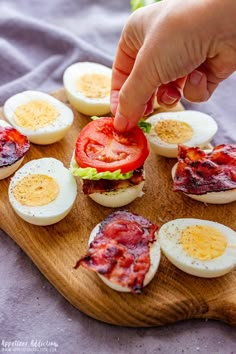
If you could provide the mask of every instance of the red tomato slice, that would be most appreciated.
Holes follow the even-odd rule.
[[[75,154],[75,158],[79,166],[83,168],[90,167],[96,168],[98,172],[113,171],[120,169],[122,173],[130,172],[142,166],[144,163],[149,153],[147,140],[142,130],[138,127],[133,128],[132,130],[124,133],[120,133],[115,130],[113,124],[113,118],[109,117],[103,117],[89,123],[83,128],[76,142]]]

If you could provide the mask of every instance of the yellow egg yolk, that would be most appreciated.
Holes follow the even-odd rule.
[[[191,139],[193,135],[193,131],[192,127],[188,124],[187,123],[173,120],[160,120],[155,126],[155,131],[162,141],[163,141],[170,144],[180,144],[185,142]]]
[[[100,74],[94,74],[96,73],[92,74],[86,74],[80,77],[77,83],[76,87],[78,91],[79,91],[85,96],[89,98],[103,98],[109,95],[110,95],[111,85],[111,80],[108,76]]]
[[[227,241],[224,235],[219,231],[215,228],[207,226],[199,225],[195,225],[193,226],[189,226],[184,229],[181,234],[180,241],[185,252],[192,257],[199,260],[211,260],[220,256],[223,254],[227,246]]]
[[[28,102],[17,107],[14,113],[15,123],[20,126],[27,129],[36,130],[51,124],[56,120],[59,114],[58,110],[54,106],[43,100],[33,100]]]
[[[59,186],[56,180],[48,175],[38,174],[32,174],[21,179],[16,185],[13,190],[14,196],[19,203],[26,206],[41,206],[46,205],[55,200],[59,193]]]

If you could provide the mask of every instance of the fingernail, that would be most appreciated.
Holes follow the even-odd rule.
[[[161,102],[166,105],[171,105],[178,101],[179,99],[179,97],[173,96],[172,96],[165,91],[162,95],[161,98]]]
[[[202,72],[195,70],[190,74],[189,79],[190,83],[194,86],[195,86],[199,85],[200,81],[201,81],[204,74]]]
[[[121,132],[125,131],[126,129],[127,131],[128,123],[128,122],[126,118],[119,112],[117,112],[115,116],[114,123],[114,125],[115,129]]]
[[[152,113],[153,111],[153,100],[152,100],[148,101],[148,102],[146,106],[146,109],[144,115],[146,116]]]
[[[111,111],[113,115],[115,115],[117,110],[118,102],[119,92],[117,91],[111,91],[110,101],[111,105]]]

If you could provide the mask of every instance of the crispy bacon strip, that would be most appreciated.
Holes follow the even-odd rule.
[[[206,154],[204,151],[197,147],[193,147],[179,146],[178,161],[174,179],[174,191],[181,191],[187,194],[193,194],[198,195],[205,194],[208,192],[215,192],[233,189],[236,189],[236,145],[222,144],[223,145],[216,146],[211,153]]]
[[[117,211],[112,214],[101,223],[99,230],[93,242],[90,244],[88,253],[76,263],[75,270],[81,265],[102,275],[111,281],[125,287],[128,287],[132,292],[136,294],[142,291],[144,279],[150,267],[149,245],[155,241],[155,232],[159,227],[141,216],[136,215],[126,211]]]
[[[143,166],[141,168],[134,170],[133,176],[129,179],[125,180],[108,180],[104,179],[98,180],[83,180],[83,185],[82,189],[84,194],[87,195],[98,192],[107,192],[118,189],[131,187],[140,183],[144,180],[143,170]]]
[[[5,166],[9,166],[11,165],[23,157],[29,149],[30,145],[28,140],[27,137],[18,132],[15,128],[9,127],[1,127],[0,125],[0,168]]]

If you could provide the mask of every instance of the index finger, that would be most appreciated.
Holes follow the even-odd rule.
[[[117,108],[118,104],[119,92],[124,83],[127,79],[131,72],[133,68],[135,60],[137,53],[136,49],[132,51],[131,49],[124,45],[122,38],[119,43],[114,63],[113,64],[112,70],[111,93],[111,111],[113,115],[115,115]]]

